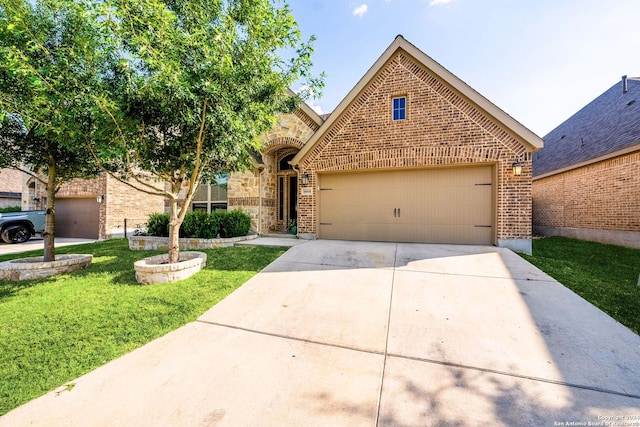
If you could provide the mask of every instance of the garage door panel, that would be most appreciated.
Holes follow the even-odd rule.
[[[320,193],[320,238],[332,239],[449,243],[490,244],[493,240],[493,207],[492,167],[451,168],[320,175],[321,188],[332,188]]]
[[[84,238],[97,239],[99,232],[99,205],[94,198],[58,198],[55,203],[56,211],[56,236],[71,238]]]

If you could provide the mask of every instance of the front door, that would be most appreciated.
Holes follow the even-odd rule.
[[[283,174],[278,177],[278,231],[289,231],[291,226],[294,225],[294,221],[297,221],[297,194],[298,188],[297,175],[293,174]]]

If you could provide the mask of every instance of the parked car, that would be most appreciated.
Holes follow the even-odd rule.
[[[36,234],[40,234],[44,232],[45,226],[46,211],[42,210],[38,211],[27,211],[0,213],[0,238],[7,243],[22,243],[27,241]]]

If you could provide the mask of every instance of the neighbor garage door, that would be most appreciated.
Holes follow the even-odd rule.
[[[493,177],[492,166],[478,167],[450,168],[376,172],[327,174],[320,175],[320,212],[319,237],[327,239],[441,243],[470,244],[491,244],[493,240]]]
[[[56,236],[72,238],[84,238],[97,239],[99,231],[99,209],[100,205],[95,198],[68,198],[56,199],[55,205],[56,209]]]

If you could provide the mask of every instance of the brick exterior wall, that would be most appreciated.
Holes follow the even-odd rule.
[[[533,223],[535,227],[574,228],[631,232],[640,232],[640,151],[610,159],[533,181]]]
[[[14,169],[0,169],[0,192],[15,193],[22,194],[22,172]],[[5,207],[22,206],[21,198],[18,195],[16,198],[0,196],[0,208]]]
[[[103,172],[98,178],[88,180],[82,179],[75,179],[61,186],[55,198],[90,198],[94,199],[100,195],[104,197],[99,209],[99,239],[107,239],[113,237],[123,237],[125,229],[125,218],[127,222],[127,232],[131,234],[137,225],[146,223],[149,215],[153,213],[164,212],[164,197],[154,196],[138,191]],[[43,184],[39,186],[39,197],[46,197],[46,191]]]
[[[300,173],[310,173],[309,187],[314,189],[312,196],[299,196],[298,232],[317,235],[317,197],[318,173],[330,171],[345,171],[489,164],[496,165],[496,239],[531,239],[531,153],[505,128],[402,50],[398,50],[353,100],[300,163]],[[407,120],[392,122],[391,105],[393,96],[407,96]],[[512,162],[520,161],[524,163],[522,175],[517,177],[512,176]]]

